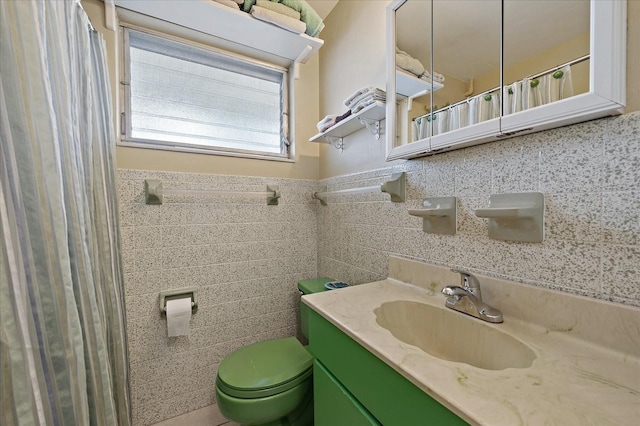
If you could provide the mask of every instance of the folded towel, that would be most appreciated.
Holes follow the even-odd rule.
[[[378,89],[374,90],[376,91],[367,92],[360,95],[355,98],[350,102],[349,106],[357,103],[363,99],[371,97],[373,97],[377,99],[386,99],[386,94],[382,91]]]
[[[346,99],[344,100],[344,104],[347,106],[355,100],[353,99],[355,99],[363,94],[374,91],[376,88],[370,86],[359,89]]]
[[[354,109],[359,109],[354,107],[362,102],[367,100],[382,101],[386,101],[386,93],[380,89],[372,88],[365,88],[361,89],[345,101],[346,106],[349,107],[352,112],[355,112]]]
[[[292,32],[299,34],[304,33],[306,29],[306,24],[303,22],[282,14],[257,6],[253,6],[250,11],[251,15],[255,18],[278,26]]]
[[[440,83],[444,83],[445,79],[443,75],[438,73],[434,71],[433,76],[433,80],[436,82]],[[425,71],[419,78],[430,82],[432,78],[431,79],[431,75],[429,71]]]
[[[424,67],[419,60],[415,59],[407,53],[401,50],[396,47],[396,65],[401,68],[414,74],[417,76],[421,76],[425,71]]]
[[[287,6],[268,0],[256,0],[256,5],[263,8],[272,10],[273,11],[293,18],[300,21],[301,16],[299,12]]]
[[[355,114],[356,113],[368,106],[376,102],[376,100],[372,98],[366,98],[351,107],[351,112]]]
[[[238,10],[240,9],[239,4],[234,0],[213,0],[213,1],[218,3],[232,8]]]
[[[332,127],[336,122],[337,115],[326,115],[321,121],[317,123],[317,127],[320,132],[323,132],[330,127]]]
[[[301,14],[300,20],[306,24],[306,34],[312,37],[316,37],[321,32],[325,25],[324,24],[321,17],[315,11],[305,0],[270,0],[273,2],[279,3],[297,11]],[[245,12],[249,12],[257,0],[245,0],[244,2],[243,9]]]
[[[353,111],[349,110],[347,111],[341,115],[337,116],[335,120],[336,124],[350,116],[353,113],[351,112]]]

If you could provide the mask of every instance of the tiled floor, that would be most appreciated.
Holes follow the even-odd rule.
[[[221,413],[220,413],[216,404],[213,404],[202,408],[176,417],[157,423],[152,426],[217,426],[221,425],[228,426],[240,426],[239,424],[229,421],[223,417]]]

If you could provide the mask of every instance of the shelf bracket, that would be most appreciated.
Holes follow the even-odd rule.
[[[376,140],[380,140],[380,120],[367,119],[365,118],[359,117],[358,120],[375,136]]]
[[[299,79],[300,75],[299,67],[300,63],[307,59],[312,50],[313,50],[311,46],[307,45],[300,53],[293,62],[292,66],[293,70],[294,79],[297,80]]]
[[[429,91],[431,90],[425,90],[412,95],[407,97],[407,101],[408,111],[411,111],[413,106],[413,100],[417,98],[425,95],[431,92]]]
[[[338,149],[340,153],[342,153],[344,149],[344,144],[343,137],[339,137],[327,135],[323,136],[326,140],[330,142],[331,145]]]

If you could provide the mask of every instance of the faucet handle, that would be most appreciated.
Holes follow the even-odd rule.
[[[460,273],[461,277],[460,286],[466,289],[479,290],[480,288],[480,283],[477,277],[469,272],[457,269],[451,269],[452,272]]]

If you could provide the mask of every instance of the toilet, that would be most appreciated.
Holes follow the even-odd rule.
[[[294,337],[289,337],[256,343],[237,350],[225,357],[219,366],[216,381],[216,397],[219,410],[228,420],[245,425],[253,425],[276,426],[280,425],[305,426],[313,424],[312,357],[305,347]],[[325,291],[325,284],[334,280],[326,277],[299,281],[298,288],[302,295]],[[308,338],[308,307],[300,301],[301,333]]]

